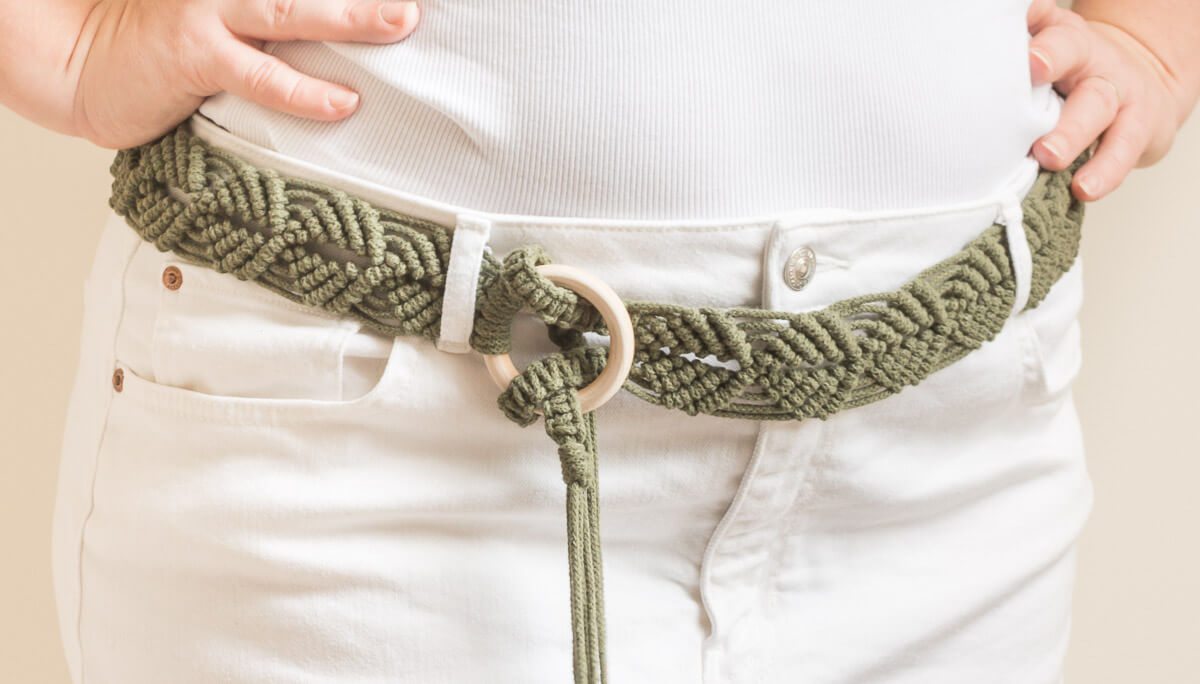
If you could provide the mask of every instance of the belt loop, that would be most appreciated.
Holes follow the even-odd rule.
[[[1031,253],[1023,223],[1022,199],[1013,194],[1009,194],[1003,200],[998,220],[1006,229],[1006,236],[1013,265],[1016,291],[1012,309],[1009,315],[1015,315],[1025,308],[1030,298],[1033,265]]]
[[[476,296],[483,255],[486,249],[492,222],[477,215],[461,214],[456,217],[456,225],[453,231],[446,278],[440,328],[436,346],[440,350],[453,353],[468,353],[471,349],[469,341],[474,326]]]

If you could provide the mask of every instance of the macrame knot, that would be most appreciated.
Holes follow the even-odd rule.
[[[484,354],[508,353],[511,349],[511,325],[513,317],[522,309],[529,309],[548,325],[607,334],[607,328],[600,314],[593,305],[569,289],[555,284],[537,271],[537,266],[550,263],[549,257],[539,245],[528,245],[516,249],[508,254],[498,268],[482,273],[477,299],[476,318],[471,341],[472,347]]]
[[[499,395],[498,403],[505,416],[522,426],[526,426],[537,420],[537,410],[546,411],[546,403],[557,403],[559,395],[572,395],[595,379],[603,369],[607,356],[607,348],[600,346],[580,346],[553,353],[532,362],[512,380],[508,387]]]
[[[598,346],[582,346],[553,353],[528,365],[499,396],[498,403],[504,415],[523,427],[536,422],[539,410],[545,415],[544,428],[557,445],[565,483],[589,484],[594,467],[588,454],[595,452],[587,446],[591,438],[587,434],[578,400],[578,390],[592,382],[604,368],[608,349]]]

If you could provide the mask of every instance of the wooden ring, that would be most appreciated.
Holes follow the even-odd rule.
[[[578,392],[581,411],[587,413],[605,403],[621,389],[632,366],[635,343],[632,322],[624,303],[613,289],[593,274],[578,268],[560,264],[544,264],[535,268],[550,281],[573,291],[592,303],[600,313],[608,328],[610,340],[606,366],[598,377]],[[492,378],[503,391],[519,373],[508,354],[483,355],[485,364]]]

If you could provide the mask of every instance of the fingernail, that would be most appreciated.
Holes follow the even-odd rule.
[[[1043,139],[1041,145],[1045,150],[1058,159],[1064,159],[1062,151],[1061,153],[1062,143],[1061,141],[1056,135],[1054,137]]]
[[[1030,50],[1030,60],[1031,70],[1036,61],[1040,65],[1042,73],[1047,75],[1051,73],[1051,66],[1048,57],[1044,54],[1035,48]],[[1041,76],[1033,76],[1031,72],[1031,79],[1034,85],[1041,85],[1047,82],[1043,80]]]
[[[351,91],[333,90],[328,93],[327,99],[331,107],[337,110],[343,110],[353,108],[357,103],[359,99],[358,94]]]
[[[1078,176],[1078,186],[1088,195],[1094,197],[1098,194],[1100,187],[1099,179],[1092,174],[1085,173]]]
[[[380,9],[380,16],[386,22],[393,25],[409,25],[416,19],[415,14],[417,10],[417,2],[405,1],[403,2],[389,2],[384,4]]]

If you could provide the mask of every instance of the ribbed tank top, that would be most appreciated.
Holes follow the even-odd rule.
[[[1034,141],[1055,126],[1063,100],[1048,86],[1030,85],[1025,0],[749,0],[738,3],[696,0],[423,0],[421,22],[407,39],[391,45],[303,42],[268,43],[265,49],[304,72],[350,86],[362,94],[358,111],[341,122],[316,122],[274,112],[224,92],[205,101],[200,112],[236,135],[259,145],[409,193],[468,209],[533,215],[636,219],[690,219],[756,216],[804,208],[889,209],[970,201],[988,194],[1012,177]]]

